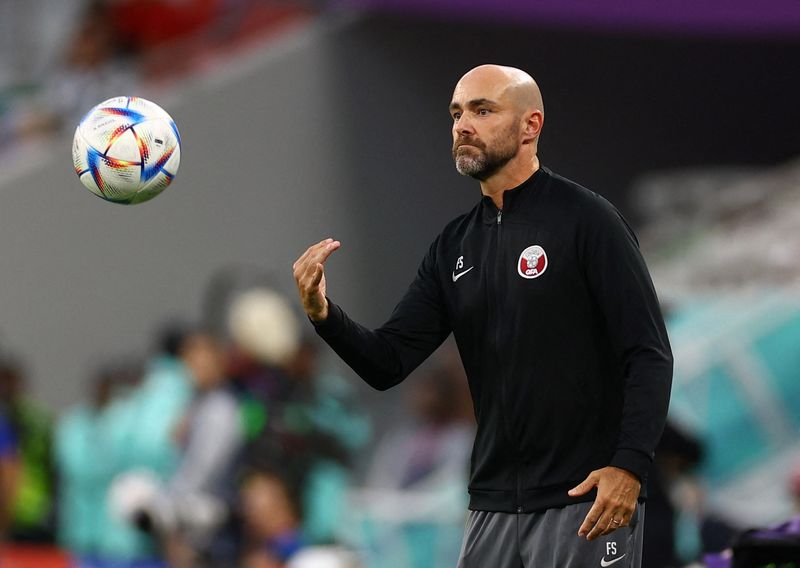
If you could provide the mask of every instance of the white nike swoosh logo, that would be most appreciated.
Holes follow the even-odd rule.
[[[605,568],[612,565],[622,559],[627,555],[623,553],[623,555],[615,559],[608,561],[605,560],[605,558],[601,559],[600,564],[601,568]]]
[[[457,274],[454,271],[452,275],[453,282],[456,282],[460,277],[464,275],[470,271],[475,267],[473,265],[472,267]]]

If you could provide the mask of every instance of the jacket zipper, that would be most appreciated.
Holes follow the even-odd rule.
[[[502,209],[499,209],[496,216],[497,234],[497,247],[495,257],[495,292],[494,296],[495,310],[495,346],[499,351],[500,341],[500,315],[501,308],[499,300],[499,288],[498,283],[501,263],[502,251]],[[514,507],[517,513],[523,513],[523,508],[520,501],[521,489],[519,448],[516,447],[513,432],[512,425],[508,423],[507,419],[503,419],[506,421],[506,431],[509,438],[509,442],[514,446],[514,451],[517,464],[516,471],[516,487],[514,503]],[[502,405],[506,406],[508,398],[506,388],[507,377],[501,375],[501,393]],[[498,368],[503,369],[502,361]]]

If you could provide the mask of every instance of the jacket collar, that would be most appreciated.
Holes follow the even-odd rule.
[[[541,186],[544,179],[551,173],[541,165],[529,178],[516,187],[503,191],[503,207],[502,209],[504,218],[510,213],[520,208],[521,204],[531,197],[535,189]],[[483,223],[490,224],[496,223],[499,211],[492,199],[488,196],[483,196],[481,201],[482,217]]]

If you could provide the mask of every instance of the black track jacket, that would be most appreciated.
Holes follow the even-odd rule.
[[[505,192],[502,211],[486,196],[468,213],[453,220],[434,241],[419,268],[417,276],[387,322],[377,330],[369,330],[349,318],[337,305],[330,301],[329,318],[315,326],[319,335],[370,385],[383,391],[399,383],[453,332],[469,381],[478,425],[471,461],[470,509],[501,512],[531,512],[594,499],[595,493],[575,499],[566,494],[593,470],[612,465],[633,472],[644,484],[666,418],[672,375],[672,356],[658,300],[635,236],[618,211],[602,197],[542,167],[522,185]]]

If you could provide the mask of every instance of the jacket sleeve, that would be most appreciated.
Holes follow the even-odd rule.
[[[416,277],[386,323],[378,329],[371,330],[350,319],[340,307],[329,300],[329,314],[326,320],[315,325],[316,331],[359,376],[375,389],[385,390],[400,383],[444,341],[451,331],[436,272],[436,257],[437,239],[420,265]]]
[[[612,348],[616,354],[622,374],[624,396],[621,426],[615,453],[609,465],[623,468],[633,473],[641,480],[645,480],[666,420],[671,388],[673,360],[666,329],[657,296],[635,235],[620,213],[604,199],[597,197],[598,203],[584,219],[585,237],[582,241],[583,264],[590,291],[601,313]]]

